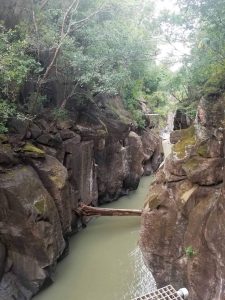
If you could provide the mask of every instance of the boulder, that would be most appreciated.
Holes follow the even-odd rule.
[[[21,137],[25,137],[28,129],[29,127],[29,121],[27,120],[23,120],[16,118],[10,118],[7,124],[8,129],[10,133],[17,134],[21,136]]]
[[[223,170],[224,162],[225,162],[223,158],[212,158],[206,159],[198,156],[194,156],[184,163],[182,167],[186,174],[188,178],[192,183],[196,183],[200,185],[213,185],[221,183],[223,180]]]
[[[34,139],[37,139],[40,135],[41,137],[42,131],[36,124],[35,124],[33,122],[29,129],[31,133],[31,137]]]
[[[62,233],[59,216],[53,199],[44,187],[37,174],[31,166],[17,166],[1,175],[0,180],[0,196],[1,200],[0,207],[0,232],[1,240],[8,249],[8,257],[12,262],[11,270],[14,276],[9,278],[16,281],[10,287],[6,287],[8,292],[14,294],[13,286],[17,285],[17,281],[21,283],[21,287],[20,291],[23,295],[23,287],[28,290],[32,294],[36,293],[51,274],[45,269],[50,266],[54,265],[64,250],[65,245]]]
[[[72,128],[74,124],[72,120],[62,120],[60,121],[61,120],[57,121],[56,127],[60,130],[67,130]]]
[[[197,154],[205,158],[215,158],[222,157],[223,155],[223,143],[221,139],[212,135],[211,137],[210,137],[206,140],[200,143],[197,149]]]
[[[45,152],[41,149],[37,147],[30,143],[26,143],[19,152],[22,157],[31,158],[44,158],[45,156]]]
[[[212,95],[213,96],[209,96],[206,98],[202,97],[199,103],[197,112],[196,121],[196,122],[202,126],[209,128],[216,128],[223,127],[224,115],[224,100],[222,97],[218,99],[218,96]]]
[[[157,170],[159,166],[163,159],[163,151],[160,139],[159,138],[152,130],[148,129],[142,133],[141,137],[143,146],[144,156],[143,166],[144,170],[144,175],[148,176],[149,175],[150,175]]]
[[[66,140],[73,138],[76,136],[75,132],[72,131],[68,129],[64,129],[60,131],[60,135],[63,141]]]
[[[68,182],[68,173],[66,168],[55,158],[51,156],[47,155],[46,156],[45,160],[38,160],[36,159],[31,161],[32,165],[38,174],[44,186],[53,198],[55,202],[56,207],[58,211],[62,228],[63,234],[67,233],[71,231],[72,213],[72,198],[70,193],[71,189],[70,185]]]
[[[38,137],[36,141],[41,144],[48,146],[57,148],[62,144],[62,140],[59,134],[54,135],[46,132],[47,133],[44,133],[40,136]]]
[[[105,138],[105,137],[107,134],[106,130],[103,129],[101,125],[101,127],[97,126],[95,128],[82,126],[83,125],[76,125],[75,129],[76,131],[81,137],[83,141],[93,140],[98,139]]]
[[[15,153],[10,145],[11,144],[4,144],[0,143],[0,165],[5,166],[12,166],[18,163],[18,160],[15,154]]]
[[[97,178],[99,195],[99,199],[100,203],[109,202],[117,199],[120,195],[124,194],[124,189],[123,185],[124,179],[128,176],[129,170],[127,155],[127,149],[118,142],[116,143],[108,143],[103,150],[99,151],[95,154],[95,160],[98,167]]]

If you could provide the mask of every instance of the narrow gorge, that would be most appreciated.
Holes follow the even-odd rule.
[[[0,0],[0,300],[62,300],[118,300],[145,299],[145,295],[168,285],[179,295],[179,289],[187,288],[190,300],[225,300],[225,294],[224,184],[225,68],[225,5],[224,0],[56,0]]]
[[[8,129],[15,133],[1,136],[1,146],[0,150],[1,164],[0,190],[1,198],[1,276],[0,295],[2,299],[30,299],[32,295],[36,294],[42,286],[49,284],[57,262],[68,251],[69,236],[78,231],[80,227],[85,226],[87,219],[80,220],[74,212],[80,202],[94,206],[113,201],[126,194],[130,190],[137,189],[141,176],[153,174],[161,162],[162,156],[159,139],[149,127],[138,133],[131,130],[131,125],[122,122],[118,116],[110,111],[104,102],[105,109],[91,107],[86,111],[82,111],[75,121],[70,120],[52,125],[42,118],[28,127],[26,123],[11,119]],[[120,98],[110,99],[111,105],[121,105]],[[26,132],[26,140],[21,140]],[[97,121],[101,117],[101,122]]]

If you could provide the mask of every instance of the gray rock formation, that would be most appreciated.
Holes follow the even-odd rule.
[[[7,136],[0,136],[0,281],[0,299],[7,300],[28,300],[44,286],[50,283],[58,259],[60,259],[66,250],[65,239],[70,235],[78,230],[81,222],[74,212],[80,202],[95,206],[107,202],[115,200],[129,190],[137,188],[140,179],[143,174],[150,174],[157,168],[161,161],[161,153],[158,139],[148,127],[139,134],[131,130],[129,122],[122,121],[118,115],[110,113],[110,109],[101,110],[95,107],[91,107],[80,113],[78,121],[61,121],[53,124],[44,118],[30,125],[26,133],[27,124],[11,120],[9,126],[11,133]],[[122,101],[117,97],[115,101],[117,106],[122,107]]]
[[[224,264],[225,256],[224,235],[225,225],[224,221],[225,215],[224,203],[225,191],[223,182],[224,174],[224,155],[223,151],[224,139],[223,121],[224,117],[224,99],[209,99],[201,99],[195,125],[179,132],[178,140],[172,149],[172,153],[167,159],[164,166],[157,173],[155,182],[152,186],[146,201],[146,206],[149,210],[143,214],[140,244],[146,263],[151,269],[159,287],[170,284],[178,289],[184,286],[190,291],[190,300],[224,300],[225,290],[225,271]]]

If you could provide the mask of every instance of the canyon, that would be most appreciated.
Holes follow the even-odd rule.
[[[142,130],[136,130],[130,118],[128,122],[122,114],[123,103],[119,97],[112,99],[101,99],[98,106],[92,104],[78,113],[74,119],[52,123],[45,117],[34,122],[20,121],[12,118],[9,122],[9,134],[1,135],[0,152],[0,195],[1,199],[0,220],[0,273],[1,277],[0,290],[0,298],[5,300],[14,299],[29,299],[42,288],[50,284],[58,261],[68,253],[69,237],[87,224],[88,218],[80,218],[74,213],[80,202],[94,206],[113,201],[137,188],[141,177],[152,174],[158,167],[162,160],[162,152],[160,142],[150,121],[147,127]],[[115,112],[120,106],[120,116]],[[146,118],[150,119],[146,111]]]

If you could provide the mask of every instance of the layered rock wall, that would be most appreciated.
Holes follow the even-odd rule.
[[[201,99],[195,124],[189,128],[173,133],[172,140],[175,144],[172,149],[172,153],[166,160],[165,164],[157,173],[155,182],[152,186],[146,201],[146,208],[150,209],[143,214],[140,244],[146,263],[151,269],[159,287],[171,284],[177,288],[186,287],[190,293],[189,300],[225,300],[225,270],[224,266],[225,254],[225,241],[224,237],[225,223],[225,191],[223,182],[224,176],[224,99],[212,96],[206,99]]]
[[[10,132],[7,136],[0,136],[0,281],[0,300],[28,300],[44,286],[51,283],[57,260],[63,256],[67,248],[68,236],[77,231],[85,220],[80,220],[74,212],[78,206],[80,202],[95,206],[101,203],[112,201],[131,190],[136,188],[142,175],[151,173],[156,170],[161,160],[161,153],[158,139],[148,127],[138,134],[128,122],[121,121],[121,118],[107,109],[101,109],[93,106],[79,112],[75,121],[71,120],[56,122],[49,121],[45,118],[41,118],[35,122],[21,121],[13,119],[8,123]]]

